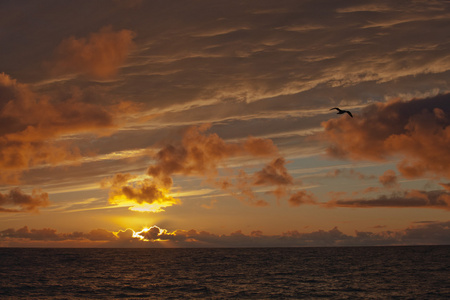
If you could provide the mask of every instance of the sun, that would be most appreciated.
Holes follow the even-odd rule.
[[[167,242],[170,237],[175,235],[175,233],[171,233],[167,232],[167,230],[159,228],[158,226],[154,225],[155,226],[148,227],[144,227],[141,231],[137,232],[133,232],[133,237],[136,238],[140,239],[142,241],[148,242],[152,241],[163,242]]]
[[[137,232],[133,231],[133,238],[137,238],[143,241],[149,241],[149,240],[145,238],[144,234],[148,232],[149,230],[150,232],[151,227],[144,227],[141,231]]]

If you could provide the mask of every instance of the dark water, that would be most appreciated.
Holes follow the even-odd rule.
[[[298,248],[202,249],[16,249],[6,248],[0,249],[0,298],[34,299],[51,298],[63,299],[80,298],[102,298],[106,299],[123,298],[179,299],[190,298],[224,299],[231,298],[274,299],[297,298],[377,299],[437,299],[450,298],[450,246],[422,246],[416,247]]]

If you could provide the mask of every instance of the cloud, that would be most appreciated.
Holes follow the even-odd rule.
[[[284,165],[285,161],[283,157],[279,157],[271,161],[261,170],[250,176],[241,169],[231,178],[217,180],[219,167],[226,168],[228,159],[246,156],[252,157],[267,158],[275,157],[279,155],[277,148],[270,139],[265,139],[250,137],[244,140],[235,142],[227,142],[214,133],[205,133],[211,125],[207,124],[197,127],[190,127],[184,134],[180,144],[169,144],[155,154],[155,163],[148,168],[148,174],[165,187],[171,187],[173,182],[172,176],[176,174],[198,176],[203,177],[242,200],[247,199],[247,203],[258,206],[266,206],[267,202],[257,198],[252,190],[253,186],[282,186],[292,184],[293,180]]]
[[[402,240],[407,243],[420,243],[426,241],[427,244],[450,244],[450,222],[432,222],[424,225],[412,226],[404,230]]]
[[[167,194],[170,192],[170,187],[162,187],[157,185],[154,180],[148,178],[140,179],[130,174],[123,174],[119,173],[114,175],[113,178],[102,181],[102,187],[109,187],[110,188],[108,201],[114,205],[128,206],[130,210],[145,212],[162,212],[165,208],[173,205],[180,204],[180,201]]]
[[[77,73],[82,73],[99,79],[112,77],[124,63],[130,52],[134,47],[133,39],[135,35],[134,31],[127,30],[113,31],[112,26],[101,28],[98,33],[91,33],[88,38],[79,38],[71,37],[62,41],[55,51],[55,61],[51,63],[53,72],[58,74]]]
[[[49,95],[33,93],[28,85],[19,83],[2,72],[0,78],[0,167],[2,171],[0,178],[3,182],[12,182],[17,181],[22,171],[34,166],[45,164],[57,164],[64,161],[76,160],[81,157],[80,149],[69,145],[69,140],[59,138],[69,134],[92,133],[99,135],[106,135],[116,128],[121,115],[128,113],[133,105],[127,107],[125,102],[106,106],[101,106],[83,101],[83,93],[75,93],[67,99],[55,99]]]
[[[61,240],[66,239],[61,235],[57,234],[55,229],[48,228],[40,229],[30,229],[26,226],[17,230],[12,229],[8,229],[0,232],[0,236],[4,239],[5,238],[11,238],[18,239],[20,238],[32,240],[39,240],[48,241]]]
[[[393,193],[389,196],[385,195],[370,199],[334,199],[320,205],[327,207],[339,207],[362,208],[387,207],[388,208],[428,208],[450,210],[450,195],[448,192],[439,190],[437,191],[424,191],[412,190],[410,191]]]
[[[288,193],[286,186],[293,185],[293,178],[288,172],[285,166],[286,161],[279,153],[277,148],[270,139],[265,139],[252,137],[232,142],[228,142],[219,137],[216,133],[206,133],[211,125],[206,124],[199,126],[192,126],[185,130],[180,141],[167,144],[153,155],[154,163],[149,166],[146,175],[150,178],[143,180],[139,179],[129,174],[116,174],[113,178],[106,181],[111,188],[109,202],[117,204],[131,204],[130,201],[140,204],[154,204],[158,202],[173,205],[181,202],[170,197],[166,197],[173,185],[173,175],[195,176],[205,178],[206,182],[220,188],[248,204],[258,206],[265,206],[269,204],[264,200],[259,198],[253,190],[254,187],[262,186],[267,187],[274,187],[274,191],[268,192],[276,195],[278,199]],[[261,170],[249,175],[242,168],[236,171],[229,167],[230,160],[243,158],[248,157],[252,159],[272,159]],[[223,168],[225,175],[219,174],[220,168]],[[133,186],[128,185],[134,180]]]
[[[428,174],[450,178],[450,134],[450,94],[444,94],[429,98],[406,101],[392,101],[385,103],[376,103],[365,108],[352,119],[342,118],[332,119],[321,124],[325,128],[324,137],[330,144],[327,150],[328,155],[343,159],[383,161],[397,157],[403,157],[403,159],[397,166],[401,174],[408,178],[420,177]]]
[[[177,230],[170,232],[157,226],[148,227],[136,232],[131,229],[120,230],[116,232],[100,229],[93,230],[88,233],[79,232],[65,233],[59,233],[54,229],[49,228],[39,229],[30,229],[26,226],[16,230],[12,228],[0,231],[0,246],[6,247],[11,246],[32,247],[37,245],[42,246],[48,245],[64,247],[67,243],[76,247],[90,247],[94,246],[107,247],[234,247],[290,247],[319,246],[361,246],[404,245],[445,245],[450,244],[450,221],[441,222],[437,221],[410,226],[403,230],[372,232],[355,231],[354,235],[345,234],[336,227],[329,230],[319,230],[305,233],[295,230],[287,231],[277,235],[266,235],[258,230],[254,231],[247,235],[240,230],[227,234],[219,235],[204,231],[190,230]]]
[[[288,201],[288,202],[290,205],[291,206],[299,206],[305,204],[315,204],[317,203],[317,199],[316,198],[313,194],[303,190],[301,191],[299,191],[292,195],[291,196]]]
[[[336,11],[339,13],[345,13],[366,12],[386,12],[394,9],[383,3],[377,3],[375,4],[365,4],[353,6],[351,6],[343,8],[338,8]]]
[[[218,168],[224,165],[227,159],[234,157],[247,155],[261,157],[269,157],[277,154],[278,150],[271,140],[250,137],[243,141],[232,143],[228,143],[214,133],[206,134],[211,124],[189,127],[184,134],[180,144],[168,144],[156,153],[155,157],[156,162],[148,168],[148,175],[158,179],[163,185],[168,186],[172,185],[172,180],[171,176],[175,174],[204,176],[211,177],[217,175]]]
[[[259,171],[254,174],[254,185],[289,185],[293,184],[293,178],[288,172],[285,166],[285,158],[280,157],[267,164],[263,169]]]
[[[445,190],[450,191],[450,183],[440,183],[440,184]]]
[[[48,194],[43,192],[39,190],[33,190],[31,195],[26,194],[21,191],[20,188],[16,188],[9,191],[9,193],[0,193],[0,212],[38,212],[38,208],[48,206],[50,203],[48,198]]]
[[[114,234],[114,233],[104,229],[95,229],[86,234],[86,239],[93,241],[112,241],[117,239],[117,235]]]
[[[327,173],[327,177],[335,177],[342,176],[348,178],[363,180],[369,179],[373,179],[376,177],[372,175],[366,175],[360,172],[356,171],[352,169],[337,169]]]
[[[379,181],[384,187],[391,188],[398,186],[398,179],[396,174],[395,171],[391,170],[387,170],[379,177]]]

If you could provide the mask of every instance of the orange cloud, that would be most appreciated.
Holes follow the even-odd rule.
[[[370,105],[352,119],[344,118],[337,118],[321,123],[325,130],[324,137],[330,144],[327,153],[334,157],[347,159],[383,161],[393,157],[400,156],[405,158],[396,166],[402,175],[409,178],[422,176],[428,174],[450,178],[450,122],[450,93],[424,99],[415,99],[407,102],[395,101]]]
[[[293,178],[288,172],[285,166],[285,159],[281,157],[274,160],[265,166],[262,170],[255,173],[254,176],[254,185],[288,185],[293,184]]]
[[[210,127],[209,123],[198,127],[190,127],[184,134],[180,144],[170,144],[158,151],[154,158],[156,162],[148,168],[147,174],[151,176],[160,184],[165,187],[172,187],[172,176],[176,174],[199,176],[205,177],[238,198],[252,205],[263,206],[269,205],[266,201],[257,198],[252,189],[253,186],[261,185],[270,186],[279,186],[292,184],[293,180],[284,165],[285,161],[283,157],[278,157],[264,167],[261,171],[257,172],[250,177],[241,169],[234,177],[218,181],[213,179],[218,175],[218,167],[225,167],[228,159],[240,156],[263,157],[269,158],[279,156],[278,150],[271,140],[251,137],[245,140],[232,143],[228,143],[214,133],[207,134],[205,133]]]
[[[41,190],[33,190],[31,195],[26,194],[22,192],[18,187],[9,191],[9,193],[4,194],[0,193],[0,212],[38,212],[38,207],[45,207],[49,205],[48,194],[40,191]]]
[[[134,47],[133,38],[135,37],[135,33],[129,30],[113,31],[111,26],[101,28],[99,32],[90,34],[89,38],[79,38],[71,37],[62,41],[55,51],[56,58],[52,65],[53,72],[60,74],[71,73],[83,73],[96,78],[108,78],[116,74],[119,67],[123,65],[130,52]]]
[[[382,176],[379,177],[379,182],[384,186],[390,188],[394,188],[392,187],[398,186],[398,180],[395,171],[391,170],[388,170],[384,172]]]
[[[317,200],[315,196],[313,194],[303,190],[297,192],[290,197],[288,201],[291,206],[299,206],[303,204],[317,204]]]
[[[250,137],[246,140],[242,142],[232,143],[227,143],[216,134],[204,134],[209,128],[211,124],[207,124],[197,127],[190,127],[184,134],[180,145],[175,145],[169,144],[159,151],[155,156],[156,163],[152,165],[148,168],[148,175],[160,180],[160,182],[166,186],[170,186],[172,182],[171,176],[174,174],[193,175],[211,177],[217,175],[218,168],[224,165],[226,159],[240,155],[251,155],[261,157],[268,157],[277,153],[277,147],[269,140],[261,139]]]
[[[75,95],[70,99],[63,101],[46,96],[33,93],[27,85],[19,83],[2,72],[0,78],[0,167],[2,171],[0,180],[11,182],[18,179],[21,170],[41,164],[56,164],[63,161],[76,159],[81,156],[77,147],[70,147],[69,143],[58,139],[63,135],[90,132],[100,134],[105,134],[116,127],[116,117],[123,113],[121,104],[104,107],[82,101],[79,95]]]
[[[180,142],[166,145],[154,155],[155,162],[148,167],[147,174],[151,178],[140,182],[139,187],[130,187],[127,182],[133,179],[129,175],[117,174],[110,182],[111,187],[110,202],[117,204],[132,201],[140,204],[144,202],[152,204],[155,199],[161,199],[165,203],[176,204],[180,201],[162,196],[170,192],[173,182],[173,175],[180,175],[205,177],[208,181],[246,203],[257,206],[268,206],[267,202],[257,197],[253,190],[254,186],[276,186],[275,190],[271,192],[279,198],[287,193],[285,186],[293,184],[293,179],[286,170],[284,157],[279,157],[278,149],[271,140],[251,137],[241,141],[227,142],[214,133],[206,133],[211,124],[203,124],[205,125],[189,127],[184,133]],[[227,168],[227,160],[241,156],[247,156],[273,159],[262,170],[251,175],[242,170],[238,170],[237,173],[226,179],[218,179],[220,167]]]

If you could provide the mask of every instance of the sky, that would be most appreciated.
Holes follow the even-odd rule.
[[[446,1],[415,0],[401,1],[336,1],[332,0],[182,1],[97,0],[93,1],[10,1],[0,1],[0,220],[0,247],[250,247],[349,246],[450,244],[450,3]],[[335,107],[352,112],[338,115]]]

